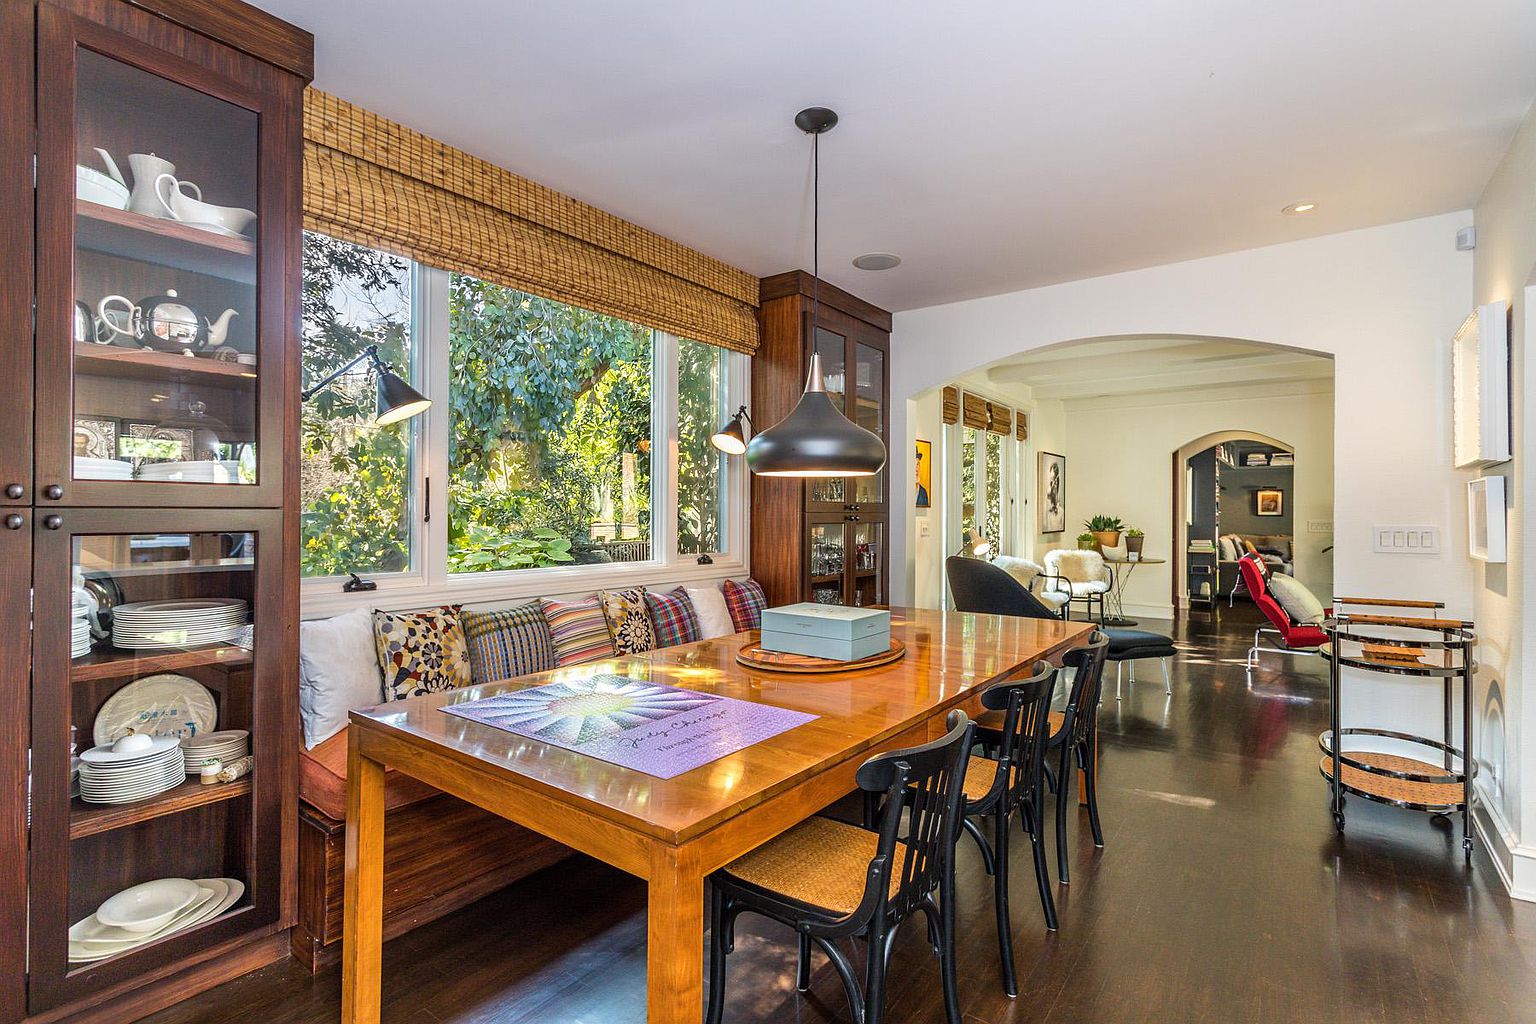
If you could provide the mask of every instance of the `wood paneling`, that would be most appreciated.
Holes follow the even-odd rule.
[[[307,31],[285,22],[252,5],[235,0],[130,0],[133,4],[295,74],[307,82],[314,74],[314,36]]]
[[[32,176],[35,147],[33,65],[34,10],[28,3],[8,2],[0,5],[0,138],[5,142],[0,147],[0,261],[6,269],[0,280],[0,324],[8,325],[0,344],[0,379],[11,385],[0,389],[0,458],[0,507],[27,504],[32,500],[33,395],[30,386],[15,386],[15,382],[31,382],[33,371],[33,351],[21,327],[31,322],[34,231]],[[21,494],[6,493],[19,484]]]

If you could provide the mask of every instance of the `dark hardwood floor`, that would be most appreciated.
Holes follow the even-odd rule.
[[[1317,733],[1327,726],[1326,681],[1319,661],[1267,655],[1249,687],[1241,663],[1255,620],[1250,606],[1181,624],[1172,698],[1151,662],[1118,704],[1109,678],[1101,717],[1104,850],[1093,849],[1085,815],[1073,810],[1071,886],[1057,886],[1060,932],[1044,930],[1024,844],[1015,844],[1013,909],[1021,994],[1011,1001],[1000,990],[989,887],[971,844],[964,844],[960,871],[961,997],[967,1021],[1123,1024],[1154,1022],[1383,1024],[1536,1021],[1536,906],[1510,901],[1481,850],[1469,872],[1449,821],[1352,800],[1346,837],[1334,836],[1318,769]],[[639,1024],[644,1018],[644,891],[638,881],[580,858],[550,869],[385,947],[386,1024]],[[830,968],[818,958],[813,993],[803,998],[793,990],[794,941],[784,932],[743,919],[728,984],[727,1023],[848,1021],[847,1006]],[[339,1018],[339,972],[312,977],[291,962],[270,967],[148,1019],[159,1024],[310,1024]],[[888,1019],[894,1024],[943,1021],[938,975],[919,925],[897,939]]]

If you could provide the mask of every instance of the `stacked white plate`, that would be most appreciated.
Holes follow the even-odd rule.
[[[68,954],[71,964],[104,960],[215,919],[239,902],[245,891],[244,883],[232,878],[206,878],[202,879],[162,879],[135,886],[105,901],[97,912],[72,926],[68,932]],[[108,924],[99,919],[104,912],[113,921],[127,922],[131,927]]]
[[[123,804],[149,798],[185,782],[185,759],[177,738],[134,735],[125,738],[110,746],[94,747],[80,755],[81,761],[79,783],[81,800],[94,804]]]
[[[88,654],[91,650],[92,638],[89,621],[84,618],[77,618],[71,620],[71,658],[78,658]]]
[[[216,761],[227,764],[250,753],[250,733],[245,730],[225,730],[184,738],[180,741],[185,759],[186,774],[198,774],[205,763]]]
[[[138,602],[121,605],[113,610],[112,641],[114,646],[125,649],[148,650],[178,649],[228,641],[239,634],[246,622],[247,606],[245,600],[226,598],[205,598]]]
[[[121,480],[132,479],[132,463],[123,460],[98,458],[76,455],[74,459],[74,475],[76,479]]]
[[[139,476],[140,480],[157,481],[211,483],[239,483],[239,461],[180,461],[176,462],[152,463],[141,466]]]

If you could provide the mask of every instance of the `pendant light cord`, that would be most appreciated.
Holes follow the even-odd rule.
[[[814,132],[813,137],[813,303],[812,334],[813,352],[816,351],[819,320],[819,144],[820,132]]]

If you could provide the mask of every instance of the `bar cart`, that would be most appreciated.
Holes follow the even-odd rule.
[[[1471,621],[1400,615],[1340,613],[1341,606],[1351,605],[1438,610],[1444,606],[1437,602],[1335,599],[1335,615],[1322,625],[1330,640],[1320,651],[1330,665],[1330,729],[1319,737],[1321,775],[1330,782],[1333,821],[1339,833],[1345,829],[1345,792],[1376,802],[1442,816],[1461,815],[1464,855],[1470,865],[1474,844],[1470,822],[1476,766],[1472,753],[1473,688],[1475,631]],[[1341,728],[1341,676],[1345,667],[1371,672],[1442,680],[1444,727],[1442,740],[1385,729],[1363,727]],[[1371,737],[1399,748],[1423,748],[1422,757],[1351,747],[1350,737]],[[1460,749],[1453,745],[1453,683],[1461,680],[1462,732]]]

